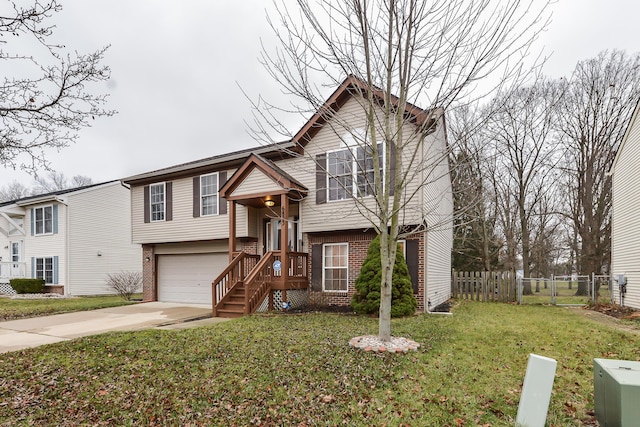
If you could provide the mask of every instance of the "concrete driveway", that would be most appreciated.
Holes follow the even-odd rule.
[[[0,353],[4,353],[47,344],[70,340],[75,338],[113,331],[132,331],[152,328],[171,329],[180,329],[223,321],[228,319],[211,318],[211,307],[207,305],[151,302],[125,306],[70,313],[0,322]]]

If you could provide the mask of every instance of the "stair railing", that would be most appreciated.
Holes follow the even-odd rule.
[[[271,287],[271,283],[273,279],[273,263],[275,259],[275,254],[280,252],[271,251],[264,255],[245,279],[244,284],[245,295],[244,314],[250,314],[256,311]]]
[[[258,262],[261,256],[249,254],[241,251],[220,274],[212,283],[212,313],[213,317],[217,317],[217,307],[224,302],[234,287],[241,286],[247,274],[251,272]]]

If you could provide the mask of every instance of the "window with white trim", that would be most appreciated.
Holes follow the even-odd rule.
[[[344,149],[327,152],[327,178],[328,200],[333,201],[351,198],[355,195],[358,197],[370,196],[374,194],[375,190],[374,183],[374,164],[373,147],[365,144],[360,144]],[[383,144],[379,143],[377,146],[378,157],[381,177],[384,170],[383,165],[384,160],[383,151]]]
[[[218,213],[219,200],[218,187],[219,180],[218,173],[209,174],[200,176],[200,202],[201,216],[213,215],[217,215]]]
[[[166,198],[165,183],[159,183],[157,184],[152,184],[149,186],[150,204],[150,215],[151,221],[165,221],[165,200]]]
[[[45,258],[35,258],[35,278],[40,279],[44,279],[45,283],[49,283],[50,284],[54,283],[54,261],[52,257],[47,257]]]
[[[348,289],[348,243],[332,243],[323,245],[323,291],[328,292],[346,292]]]
[[[34,219],[35,235],[52,234],[53,232],[53,206],[45,206],[33,209],[34,215]]]

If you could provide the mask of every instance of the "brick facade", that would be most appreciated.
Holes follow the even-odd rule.
[[[156,269],[156,260],[154,248],[154,245],[142,245],[142,254],[143,276],[143,301],[147,302],[150,301],[157,301],[157,291],[155,283],[156,279],[155,275]]]
[[[314,280],[311,273],[313,262],[312,246],[328,243],[348,243],[349,250],[348,267],[348,292],[334,292],[314,291],[310,285],[309,294],[309,302],[314,305],[328,305],[349,306],[355,290],[355,283],[365,258],[370,243],[375,237],[375,232],[363,230],[352,230],[336,232],[316,233],[307,235],[307,245],[306,249],[309,254],[309,277]],[[424,311],[424,291],[425,242],[424,234],[420,233],[410,237],[406,240],[418,240],[418,292],[415,296],[418,302],[418,311]]]

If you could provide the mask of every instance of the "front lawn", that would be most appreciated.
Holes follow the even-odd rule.
[[[177,331],[150,330],[141,332],[112,333],[0,355],[0,419],[4,425],[280,425],[309,426],[314,425],[513,426],[529,353],[536,353],[559,360],[548,419],[550,426],[593,425],[593,357],[640,360],[638,337],[595,323],[567,308],[462,302],[451,315],[424,315],[392,321],[393,335],[409,337],[423,344],[419,351],[405,355],[373,354],[349,349],[346,342],[354,336],[377,332],[376,318],[329,314],[252,316],[206,327]]]
[[[118,296],[101,296],[95,297],[62,298],[32,299],[20,299],[0,298],[0,321],[10,320],[79,311],[83,311],[125,305],[131,303]]]

